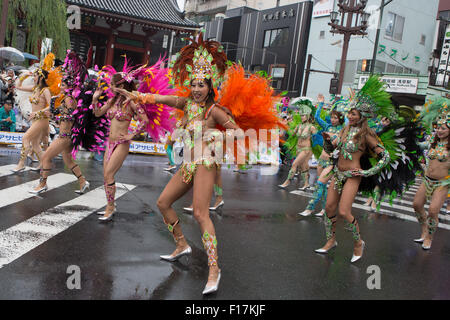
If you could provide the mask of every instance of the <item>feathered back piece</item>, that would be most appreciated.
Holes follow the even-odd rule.
[[[86,80],[77,99],[77,107],[73,114],[74,118],[74,122],[72,126],[72,135],[71,137],[73,146],[72,153],[74,159],[80,147],[92,152],[97,152],[104,151],[104,141],[107,139],[110,122],[105,115],[98,117],[95,116],[92,105],[93,95],[98,86],[105,86],[105,84],[99,84],[99,82],[104,81],[98,77],[91,77]],[[100,106],[106,103],[108,98],[106,94],[100,97],[99,100]]]
[[[354,95],[350,104],[350,109],[355,108],[361,113],[362,117],[370,119],[377,115],[379,115],[390,118],[395,111],[391,101],[391,96],[385,89],[385,84],[379,79],[381,78],[377,75],[369,77],[369,78],[361,90]]]
[[[137,92],[165,95],[174,95],[176,91],[175,89],[171,89],[169,83],[169,73],[167,68],[163,68],[165,61],[164,59],[160,58],[155,65],[147,68],[143,68],[136,72],[134,76],[141,82]],[[146,129],[147,133],[151,136],[154,141],[158,141],[164,136],[166,131],[172,132],[174,130],[176,122],[176,117],[173,112],[172,108],[162,104],[146,104],[142,106],[146,112],[149,122]]]
[[[449,111],[450,100],[443,97],[435,96],[430,99],[426,102],[422,111],[420,114],[420,120],[427,130],[431,130],[435,121],[439,124],[447,124],[450,128],[450,115]]]
[[[123,79],[121,82],[125,81],[129,83],[135,81],[139,81],[138,92],[165,95],[171,95],[175,94],[175,90],[169,88],[169,70],[163,67],[165,60],[161,57],[153,66],[147,67],[146,65],[140,66],[130,66],[128,61],[125,57],[125,62],[121,74]],[[162,104],[144,104],[143,107],[146,112],[149,122],[146,128],[146,132],[151,136],[154,141],[159,141],[165,135],[165,131],[172,132],[175,126],[176,120],[171,114],[172,108]],[[102,81],[110,85],[112,76],[118,72],[111,66],[105,66],[102,70]]]
[[[270,87],[268,80],[255,74],[250,74],[246,77],[243,67],[234,63],[227,71],[225,77],[225,81],[222,85],[219,94],[218,103],[230,110],[237,125],[243,130],[254,129],[258,132],[258,129],[267,129],[286,128],[276,111],[275,104],[279,97],[274,96],[273,88]]]
[[[195,79],[212,79],[213,87],[217,88],[221,81],[227,67],[227,57],[220,43],[216,41],[204,41],[202,33],[197,36],[197,39],[190,38],[191,43],[181,49],[179,53],[177,53],[176,59],[171,68],[172,68],[173,84],[177,86],[189,86],[191,81]]]
[[[84,63],[75,51],[68,50],[64,63],[62,67],[64,73],[63,80],[68,82],[70,89],[69,94],[76,98],[80,95],[82,87],[86,79],[87,75],[87,69]]]

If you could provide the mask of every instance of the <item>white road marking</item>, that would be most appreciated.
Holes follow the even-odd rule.
[[[36,196],[28,192],[31,190],[39,183],[39,179],[33,181],[22,184],[12,187],[0,190],[0,208],[34,197]],[[54,189],[58,188],[64,185],[78,180],[76,178],[74,175],[62,173],[58,173],[48,177],[47,184],[49,188],[48,191]]]
[[[6,176],[14,174],[16,174],[11,170],[17,167],[17,164],[12,164],[10,165],[0,166],[0,177]],[[23,172],[25,172],[30,170],[30,167],[26,166]]]
[[[97,210],[105,206],[106,202],[105,192],[103,187],[99,187],[94,190],[46,211],[5,230],[0,232],[0,268],[8,264],[52,238],[85,218]],[[137,186],[117,183],[116,200],[133,189]]]

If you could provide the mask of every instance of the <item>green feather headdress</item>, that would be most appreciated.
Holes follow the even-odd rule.
[[[435,121],[438,125],[447,124],[450,128],[450,115],[449,111],[450,100],[443,97],[436,96],[431,98],[426,102],[422,111],[420,114],[420,120],[427,129],[431,129]]]
[[[305,100],[300,100],[294,103],[295,106],[298,106],[298,111],[300,115],[306,115],[310,116],[312,112],[313,108],[313,105],[311,101],[307,99],[303,99]]]
[[[394,107],[391,101],[391,96],[385,89],[385,84],[380,80],[380,76],[374,75],[369,78],[361,90],[355,94],[350,105],[350,109],[354,108],[359,111],[364,118],[372,118],[378,115],[390,118],[395,111]]]

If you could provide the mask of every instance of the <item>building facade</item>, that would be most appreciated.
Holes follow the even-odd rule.
[[[427,76],[432,52],[436,26],[436,18],[438,10],[439,0],[427,0],[425,5],[423,0],[395,0],[384,7],[384,11],[382,19],[379,45],[376,52],[375,72],[381,74],[398,75],[402,77],[407,76],[418,79],[418,75]],[[352,37],[350,41],[342,93],[344,95],[348,93],[348,89],[354,87],[355,80],[370,70],[375,43],[376,34],[380,13],[378,9],[381,4],[381,0],[368,0],[366,12],[372,13],[369,22],[368,35],[363,37],[359,36]],[[339,71],[344,36],[331,34],[329,25],[330,19],[329,14],[312,18],[308,49],[308,53],[313,55],[311,69],[333,72]],[[310,73],[307,96],[315,99],[320,92],[327,98],[330,98],[329,89],[333,75],[314,73]],[[414,94],[406,93],[399,103],[418,104],[425,97],[414,97]],[[332,4],[335,11],[338,11],[337,1],[329,0]],[[398,91],[397,96],[402,93]]]
[[[71,47],[81,55],[89,67],[96,65],[100,67],[104,65],[111,65],[117,68],[122,68],[124,54],[133,65],[147,63],[155,63],[160,56],[168,57],[173,54],[175,39],[183,35],[192,34],[200,29],[198,24],[186,18],[179,8],[175,0],[136,0],[125,3],[121,0],[111,0],[107,1],[97,0],[67,0],[67,5],[81,9],[81,29],[72,29],[70,33],[71,41]]]
[[[217,14],[224,15],[226,11],[238,8],[245,7],[257,10],[264,10],[301,2],[297,0],[185,0],[185,9],[187,17],[199,23],[213,21]]]
[[[439,7],[438,18],[436,26],[435,40],[433,46],[433,51],[432,60],[430,64],[430,75],[428,90],[428,95],[441,95],[443,96],[448,95],[450,87],[450,0],[440,0]]]
[[[289,96],[298,96],[301,92],[305,63],[308,39],[310,32],[311,18],[313,5],[313,1],[303,1],[295,4],[263,10],[258,10],[247,7],[243,7],[227,10],[224,18],[218,18],[204,24],[206,38],[221,41],[230,60],[241,63],[245,69],[253,72],[262,70],[267,72],[273,79],[272,86],[279,91],[288,91]]]

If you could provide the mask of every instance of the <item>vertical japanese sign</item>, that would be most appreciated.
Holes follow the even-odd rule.
[[[449,80],[450,70],[449,60],[450,54],[449,55],[450,49],[450,24],[449,24],[446,29],[440,60],[439,59],[438,74],[436,80],[436,86],[441,86],[445,84],[443,83],[448,83]]]

